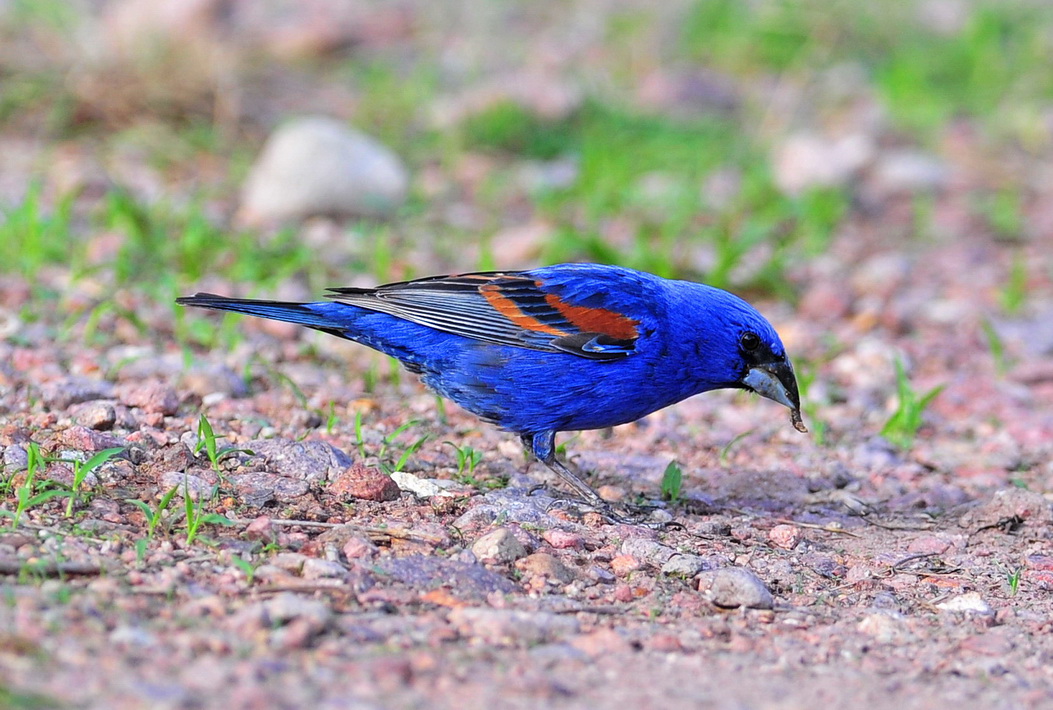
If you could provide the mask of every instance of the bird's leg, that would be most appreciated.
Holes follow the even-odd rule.
[[[572,472],[561,462],[555,456],[555,432],[550,431],[532,435],[523,435],[523,441],[539,460],[556,473],[580,495],[587,503],[600,509],[606,513],[610,511],[610,505],[605,501],[584,481],[577,475]]]
[[[527,449],[533,452],[534,456],[562,478],[589,505],[596,509],[598,513],[611,522],[621,524],[640,525],[656,529],[665,525],[661,523],[655,524],[645,521],[646,516],[627,517],[615,511],[611,504],[600,497],[589,485],[557,459],[555,453],[555,432],[544,432],[532,435],[524,434],[521,438]]]

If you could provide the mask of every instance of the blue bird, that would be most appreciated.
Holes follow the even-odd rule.
[[[517,271],[454,274],[388,284],[374,288],[331,288],[328,301],[299,303],[229,298],[205,293],[178,299],[179,304],[234,312],[299,324],[362,344],[398,359],[430,388],[483,419],[520,436],[525,446],[595,507],[615,518],[608,504],[556,458],[556,432],[603,428],[631,422],[693,395],[721,388],[747,389],[791,408],[791,423],[803,433],[799,395],[792,365],[774,328],[757,310],[735,295],[707,285],[663,278],[619,266],[574,263]]]

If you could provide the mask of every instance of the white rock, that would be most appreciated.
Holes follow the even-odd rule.
[[[935,606],[942,611],[972,614],[976,614],[986,616],[993,614],[993,610],[990,606],[981,596],[978,592],[969,592],[951,598]]]
[[[676,553],[661,567],[661,572],[666,575],[681,577],[686,579],[694,576],[703,570],[705,566],[705,560],[696,554]]]
[[[877,188],[885,193],[927,191],[940,189],[948,183],[949,171],[946,165],[937,158],[914,151],[899,150],[890,152],[880,158],[875,168],[874,175]]]
[[[727,567],[699,574],[699,590],[716,606],[726,608],[742,607],[760,609],[773,609],[774,600],[770,592],[762,581],[751,571],[742,567]]]
[[[874,152],[873,143],[869,137],[862,134],[852,134],[834,139],[812,134],[800,134],[789,138],[777,148],[773,157],[773,170],[776,184],[784,193],[797,194],[812,187],[833,187],[843,185],[857,172],[872,160]]]
[[[351,215],[371,217],[388,217],[405,202],[409,180],[407,171],[398,156],[382,144],[334,119],[323,117],[306,117],[291,121],[272,134],[252,169],[243,189],[240,219],[251,225],[296,220],[318,215]]]
[[[514,535],[508,528],[498,528],[478,538],[471,548],[472,552],[480,562],[486,563],[501,564],[512,562],[526,556],[528,551],[524,545]]]
[[[346,577],[348,573],[346,568],[337,562],[316,558],[309,558],[304,561],[302,568],[301,574],[304,579],[315,580],[324,579],[341,578]]]
[[[458,482],[439,479],[423,479],[412,474],[400,471],[396,471],[389,475],[401,490],[412,493],[418,497],[424,499],[441,495],[450,496],[455,495],[446,489],[459,486]]]
[[[894,644],[902,643],[912,640],[914,636],[908,627],[906,620],[899,614],[893,613],[875,612],[863,618],[857,626],[858,631],[872,637],[878,642]]]

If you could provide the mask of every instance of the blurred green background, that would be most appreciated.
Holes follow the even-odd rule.
[[[16,307],[24,321],[61,317],[91,337],[117,319],[143,334],[170,316],[183,343],[208,345],[223,334],[187,321],[171,300],[203,282],[249,294],[316,293],[326,286],[404,278],[451,270],[523,267],[566,260],[599,260],[704,281],[756,296],[794,300],[810,263],[836,252],[910,248],[927,240],[983,238],[1017,248],[1041,232],[1053,127],[1053,8],[1041,0],[895,0],[891,2],[746,0],[525,2],[194,2],[9,0],[0,9],[0,271],[33,294]],[[240,189],[269,132],[292,116],[330,114],[383,143],[403,160],[411,182],[406,202],[382,219],[313,217],[279,224],[247,224],[239,219]]]

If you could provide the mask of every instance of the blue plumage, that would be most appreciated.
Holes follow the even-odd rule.
[[[781,340],[770,324],[750,304],[727,292],[697,283],[669,280],[623,267],[592,264],[565,264],[517,272],[492,272],[442,276],[365,289],[333,289],[330,300],[303,304],[228,298],[204,293],[177,300],[181,304],[236,312],[300,324],[358,342],[399,359],[428,386],[478,416],[520,436],[536,454],[594,504],[608,508],[589,487],[554,458],[554,434],[560,431],[601,428],[629,422],[695,394],[719,388],[750,389],[792,408],[794,425],[803,432],[795,377]]]

